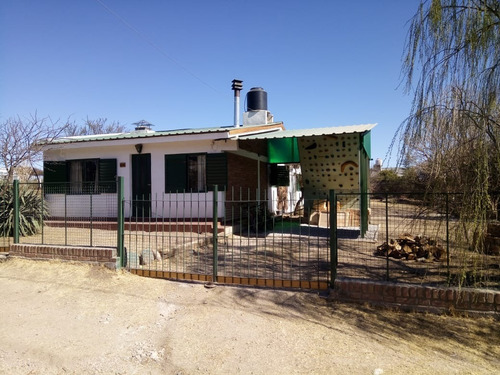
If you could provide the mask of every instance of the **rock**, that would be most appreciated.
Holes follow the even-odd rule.
[[[5,262],[7,259],[7,255],[0,254],[0,262]]]
[[[145,249],[141,252],[140,260],[140,264],[143,265],[147,265],[152,263],[153,261],[162,259],[160,254],[157,250]]]
[[[132,268],[138,268],[140,264],[140,259],[139,255],[135,252],[127,252],[127,267]]]

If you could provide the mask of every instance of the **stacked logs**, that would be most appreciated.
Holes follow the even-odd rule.
[[[446,257],[446,250],[434,240],[425,236],[414,236],[406,233],[395,239],[390,239],[389,242],[385,242],[377,247],[375,253],[376,256],[388,256],[397,259],[428,261],[443,261]]]

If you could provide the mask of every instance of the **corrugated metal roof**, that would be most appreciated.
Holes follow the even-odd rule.
[[[105,134],[81,136],[63,137],[53,140],[50,142],[39,142],[43,145],[56,144],[63,144],[98,141],[105,141],[129,139],[138,139],[187,135],[214,134],[227,133],[227,138],[238,135],[240,136],[247,132],[251,134],[255,134],[255,132],[270,131],[274,131],[283,126],[284,125],[280,122],[263,125],[250,125],[237,127],[231,126],[196,128],[177,129],[161,131],[143,130],[124,133]]]
[[[339,126],[333,127],[323,127],[315,128],[277,131],[268,133],[245,136],[240,136],[240,139],[265,139],[286,138],[290,138],[294,137],[297,138],[311,136],[332,135],[339,134],[362,133],[366,132],[374,128],[377,124],[364,124],[360,125]]]
[[[82,136],[64,137],[53,140],[50,144],[57,144],[70,143],[111,140],[130,139],[143,138],[162,137],[169,136],[184,135],[227,132],[234,128],[232,125],[227,127],[219,127],[199,128],[179,129],[163,131],[136,131],[125,133],[106,134]]]

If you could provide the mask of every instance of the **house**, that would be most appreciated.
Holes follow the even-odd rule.
[[[44,145],[44,175],[46,199],[52,217],[88,217],[91,205],[94,217],[116,217],[115,182],[117,175],[124,178],[124,195],[133,199],[135,203],[125,207],[127,217],[175,218],[179,219],[208,217],[212,216],[211,197],[213,186],[218,185],[219,202],[241,191],[245,192],[245,198],[258,200],[277,196],[276,186],[289,186],[295,201],[302,193],[306,201],[320,200],[326,197],[330,189],[354,193],[367,191],[370,149],[370,131],[375,125],[363,125],[286,130],[282,122],[274,122],[273,117],[267,110],[267,93],[264,101],[260,90],[256,90],[257,99],[250,100],[244,116],[243,126],[231,126],[155,131],[142,122],[133,132],[59,138]],[[186,202],[186,193],[193,204],[180,206],[175,204],[157,206],[153,202],[157,197],[169,202]],[[294,207],[268,207],[273,212],[291,211]],[[224,209],[218,209],[219,215],[224,216]]]

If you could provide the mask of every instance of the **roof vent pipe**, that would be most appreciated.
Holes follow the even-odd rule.
[[[141,120],[132,124],[135,125],[135,131],[151,131],[151,127],[154,125],[145,120]]]
[[[234,79],[232,82],[232,90],[234,90],[234,125],[235,127],[239,127],[240,121],[240,92],[242,89],[242,80]]]

